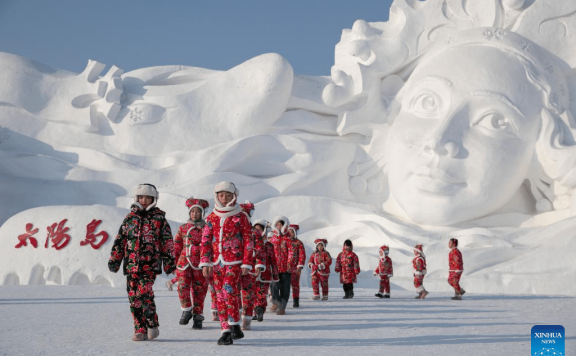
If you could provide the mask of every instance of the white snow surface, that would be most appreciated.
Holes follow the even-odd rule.
[[[544,324],[564,325],[566,331],[565,342],[567,356],[576,352],[576,304],[573,297],[507,295],[465,295],[463,301],[451,301],[448,293],[431,293],[426,300],[413,300],[414,293],[399,291],[392,287],[392,299],[379,299],[374,296],[378,282],[375,278],[370,289],[355,289],[355,297],[350,300],[342,300],[343,292],[339,283],[331,283],[329,301],[311,301],[311,288],[301,290],[301,308],[295,309],[289,304],[284,317],[266,313],[263,322],[253,322],[251,331],[245,331],[245,338],[234,342],[232,346],[218,346],[216,342],[220,335],[219,322],[204,321],[202,330],[192,330],[191,325],[183,326],[178,324],[181,313],[177,293],[167,291],[163,284],[165,279],[159,278],[155,286],[156,301],[160,324],[160,335],[157,340],[141,342],[130,341],[133,328],[126,294],[122,289],[99,286],[0,286],[0,315],[4,323],[0,337],[0,355],[143,355],[180,355],[184,354],[245,355],[351,355],[531,355],[530,333],[532,326]],[[209,315],[210,299],[208,294],[204,315]]]

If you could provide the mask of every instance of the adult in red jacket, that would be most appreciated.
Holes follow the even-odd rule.
[[[290,296],[291,278],[291,274],[290,257],[293,256],[293,242],[288,232],[288,227],[290,226],[290,222],[288,218],[284,216],[278,216],[274,218],[272,225],[274,233],[270,241],[274,247],[276,260],[278,267],[279,281],[272,284],[272,301],[274,305],[271,308],[271,312],[275,311],[277,315],[284,315],[287,304]]]
[[[215,207],[213,211],[206,219],[206,224],[203,231],[200,268],[202,266],[204,276],[209,277],[213,272],[213,281],[218,300],[217,304],[219,319],[221,324],[222,336],[218,341],[218,345],[229,345],[233,343],[233,339],[242,339],[244,335],[240,327],[240,318],[239,311],[241,306],[240,291],[240,276],[246,274],[252,269],[251,262],[253,250],[253,242],[251,225],[237,201],[239,192],[233,183],[224,181],[219,183],[215,186]]]
[[[462,295],[466,292],[460,287],[459,283],[461,276],[463,272],[463,260],[462,255],[458,248],[458,240],[454,238],[451,238],[448,245],[451,250],[449,254],[449,272],[448,283],[454,288],[455,292],[455,296],[450,299],[455,300],[462,300]]]
[[[328,243],[326,239],[317,239],[314,241],[316,248],[310,257],[308,262],[308,266],[311,270],[313,294],[312,300],[320,300],[320,286],[322,289],[322,300],[328,300],[329,287],[328,283],[330,272],[330,268],[332,261],[330,253],[325,248]]]
[[[266,310],[267,304],[267,297],[270,284],[279,280],[276,261],[273,244],[267,240],[269,224],[266,220],[261,219],[254,222],[254,229],[258,230],[260,234],[255,236],[260,239],[263,245],[261,258],[265,268],[261,270],[256,279],[256,291],[255,312],[252,320],[263,321],[263,316]]]
[[[193,329],[202,329],[204,303],[208,288],[208,283],[207,278],[203,275],[202,270],[199,266],[200,262],[200,249],[202,238],[202,234],[205,223],[204,219],[205,210],[209,207],[209,203],[203,199],[196,199],[191,197],[186,200],[186,205],[188,209],[189,220],[180,226],[174,240],[174,251],[178,261],[177,265],[178,291],[181,308],[183,312],[180,321],[180,325],[187,325],[193,317]]]
[[[304,244],[298,238],[299,225],[295,224],[292,224],[287,228],[291,239],[292,247],[291,251],[292,253],[289,257],[289,261],[291,277],[291,283],[293,302],[293,307],[295,308],[299,307],[300,283],[301,272],[306,262],[306,254]]]
[[[344,242],[343,251],[338,256],[336,260],[335,272],[340,274],[340,283],[342,283],[345,294],[344,299],[350,299],[354,297],[353,288],[353,283],[357,283],[357,275],[361,272],[358,257],[353,251],[353,245],[350,239]]]
[[[131,211],[124,219],[112,247],[108,267],[111,272],[116,273],[124,261],[123,272],[127,279],[127,289],[131,312],[134,320],[134,334],[131,340],[138,341],[157,338],[159,334],[159,325],[154,298],[153,285],[157,275],[162,273],[162,264],[167,275],[172,273],[176,268],[174,259],[173,240],[170,226],[165,218],[165,213],[156,206],[159,194],[154,186],[148,183],[139,185],[136,189],[134,197],[134,203],[131,207]]]

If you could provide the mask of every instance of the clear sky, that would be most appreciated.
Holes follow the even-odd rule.
[[[0,0],[0,51],[21,55],[58,69],[81,72],[89,59],[119,66],[126,71],[146,67],[175,64],[225,70],[263,53],[276,52],[285,57],[292,65],[297,75],[328,75],[334,62],[334,47],[339,41],[342,29],[351,28],[355,20],[362,19],[370,22],[387,21],[392,0],[172,0]]]

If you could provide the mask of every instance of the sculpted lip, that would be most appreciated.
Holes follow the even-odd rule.
[[[467,183],[460,179],[450,175],[438,168],[432,168],[425,166],[419,166],[413,170],[410,178],[416,188],[427,192],[439,194],[448,194],[453,193],[458,189],[466,187]]]

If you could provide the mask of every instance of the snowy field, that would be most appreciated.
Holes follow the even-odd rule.
[[[566,328],[566,354],[573,355],[576,350],[576,303],[573,297],[494,295],[466,295],[463,301],[452,301],[447,293],[431,293],[426,300],[414,300],[412,291],[392,291],[392,300],[374,298],[375,289],[357,289],[353,300],[342,300],[343,293],[340,285],[331,285],[330,300],[325,302],[308,300],[312,293],[310,288],[302,288],[301,309],[292,309],[290,301],[286,316],[266,315],[263,323],[254,322],[252,330],[245,332],[245,338],[237,341],[231,346],[219,346],[215,344],[220,334],[219,323],[205,320],[203,330],[199,331],[177,324],[181,313],[176,291],[168,292],[158,279],[156,286],[156,300],[160,321],[160,338],[154,341],[134,342],[130,340],[132,333],[132,320],[125,291],[119,288],[92,286],[0,286],[0,317],[3,327],[0,337],[0,355],[138,355],[229,354],[232,350],[235,355],[439,355],[530,355],[530,330],[534,324],[560,324]],[[209,315],[209,295],[206,301],[205,315]]]

